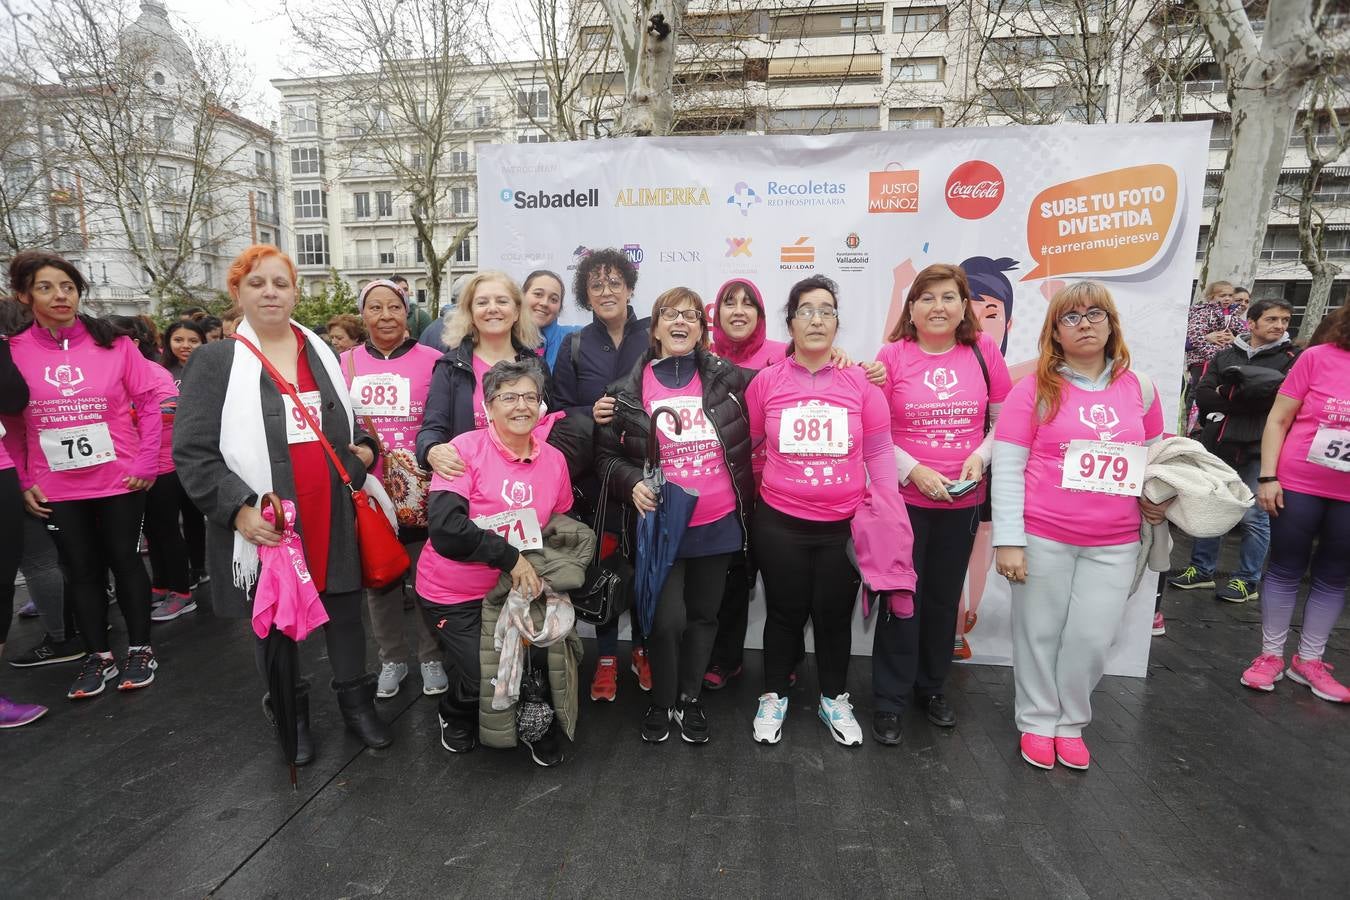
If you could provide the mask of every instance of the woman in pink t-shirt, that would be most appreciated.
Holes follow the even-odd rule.
[[[831,279],[815,274],[791,287],[786,312],[791,341],[788,358],[758,374],[745,394],[755,470],[760,482],[759,497],[751,528],[752,543],[764,582],[766,598],[764,637],[765,688],[752,726],[755,741],[772,744],[780,742],[792,671],[799,658],[803,628],[812,622],[820,685],[819,715],[836,741],[849,747],[863,741],[845,687],[851,643],[851,616],[861,579],[847,552],[853,516],[871,481],[873,489],[898,491],[888,411],[882,394],[859,365],[840,368],[830,356],[839,327],[838,288]]]
[[[700,695],[718,625],[718,614],[730,564],[745,551],[754,490],[749,433],[743,399],[746,377],[742,369],[707,351],[708,335],[701,298],[689,288],[679,287],[664,292],[656,299],[650,320],[652,345],[627,378],[610,386],[608,393],[615,397],[615,416],[598,429],[597,471],[608,474],[611,493],[628,498],[642,516],[655,510],[655,496],[644,480],[643,463],[652,440],[658,443],[660,464],[667,480],[697,494],[696,505],[657,605],[652,631],[645,641],[652,674],[652,699],[642,725],[642,738],[650,743],[666,741],[673,719],[686,743],[705,743],[710,731]],[[680,416],[680,432],[665,416],[655,422],[657,434],[651,432],[653,412],[664,406]]]
[[[1090,696],[1104,670],[1106,656],[1120,625],[1138,557],[1141,517],[1161,523],[1164,508],[1141,498],[1146,445],[1160,438],[1163,428],[1161,409],[1152,383],[1133,372],[1114,301],[1104,284],[1078,281],[1052,296],[1040,337],[1036,377],[1021,380],[1009,394],[997,423],[993,472],[993,521],[997,571],[1011,581],[1015,709],[1024,760],[1047,770],[1058,762],[1075,769],[1087,769],[1091,757],[1080,735],[1091,719]]]
[[[998,346],[980,330],[965,272],[955,265],[934,264],[917,273],[900,316],[878,358],[888,372],[883,391],[890,410],[892,441],[914,538],[914,565],[918,580],[913,617],[900,618],[883,609],[876,625],[872,660],[874,700],[873,737],[883,745],[897,745],[901,738],[901,717],[913,694],[930,722],[942,727],[954,727],[956,718],[944,696],[961,593],[985,491],[983,476],[992,454],[991,426],[1011,387],[1008,370]]]
[[[1330,635],[1344,607],[1345,591],[1350,572],[1350,304],[1332,314],[1317,343],[1305,350],[1290,370],[1277,395],[1263,432],[1257,502],[1271,516],[1271,540],[1261,602],[1263,650],[1241,677],[1242,685],[1268,692],[1285,674],[1324,701],[1350,703],[1350,689],[1336,680],[1322,658]],[[1299,648],[1286,671],[1284,653],[1301,579],[1310,566],[1310,587],[1302,622]]]

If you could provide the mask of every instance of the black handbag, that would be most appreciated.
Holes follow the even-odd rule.
[[[604,527],[610,477],[617,460],[613,460],[600,478],[600,489],[595,509],[593,527],[596,537],[595,557],[588,566],[586,579],[583,585],[569,594],[576,616],[582,620],[598,626],[611,623],[631,607],[634,569],[619,549],[603,560],[599,557],[603,543]]]

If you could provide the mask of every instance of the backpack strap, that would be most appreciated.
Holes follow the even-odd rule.
[[[1152,406],[1156,399],[1156,386],[1146,374],[1138,371],[1133,371],[1140,384],[1141,396],[1143,404],[1143,411],[1147,412]]]
[[[580,355],[579,338],[581,330],[570,332],[565,338],[569,343],[569,354],[574,371],[574,376],[578,373],[579,369]]]
[[[990,409],[991,381],[987,362],[981,350],[981,346],[978,340],[976,344],[972,346],[973,353],[980,367],[986,388],[986,407],[984,420],[983,435],[987,436],[991,429],[991,413]]]

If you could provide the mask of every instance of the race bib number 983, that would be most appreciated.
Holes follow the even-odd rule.
[[[385,417],[406,417],[410,415],[410,400],[409,395],[410,379],[390,372],[357,376],[353,379],[350,392],[354,413],[358,415]]]
[[[1147,462],[1147,447],[1111,441],[1074,440],[1070,442],[1064,458],[1061,488],[1124,496],[1142,496],[1143,477]]]

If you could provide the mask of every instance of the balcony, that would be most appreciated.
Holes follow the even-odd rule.
[[[396,205],[388,214],[381,214],[373,210],[358,210],[352,207],[347,207],[342,210],[341,218],[342,224],[371,225],[390,224],[400,222],[406,222],[411,219],[410,210],[407,205]]]
[[[345,268],[364,270],[382,270],[399,269],[408,267],[411,261],[410,253],[402,251],[393,252],[359,253],[352,252],[344,255]]]
[[[280,224],[279,215],[275,210],[265,210],[261,209],[256,211],[256,220],[259,225],[267,225],[279,227]]]

